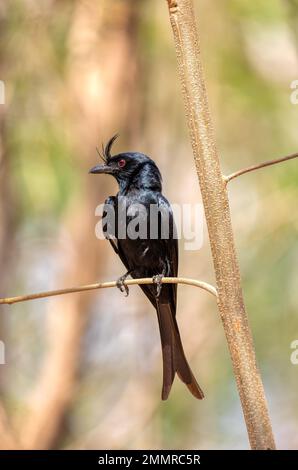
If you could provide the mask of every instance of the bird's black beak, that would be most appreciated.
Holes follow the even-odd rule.
[[[109,166],[104,164],[99,164],[101,165],[97,165],[89,170],[89,173],[94,174],[111,174],[113,173],[113,169]]]

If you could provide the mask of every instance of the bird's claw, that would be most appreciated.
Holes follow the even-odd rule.
[[[127,276],[127,274],[126,274],[122,276],[116,281],[116,285],[118,289],[119,289],[121,293],[124,293],[125,291],[125,296],[126,298],[129,294],[129,289],[127,285],[123,282],[126,280]]]
[[[152,280],[153,282],[156,286],[157,292],[156,297],[159,298],[161,292],[162,286],[162,282],[163,276],[162,274],[158,274],[158,275],[153,276]]]

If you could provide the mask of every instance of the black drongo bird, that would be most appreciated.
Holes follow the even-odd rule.
[[[162,348],[163,368],[163,376],[162,399],[167,400],[176,373],[196,398],[202,399],[204,395],[189,366],[185,356],[176,319],[176,306],[177,284],[161,284],[161,276],[177,277],[178,267],[178,246],[173,215],[170,204],[162,194],[161,174],[154,161],[144,154],[135,152],[128,152],[111,156],[111,147],[117,136],[113,136],[103,150],[102,158],[104,163],[96,166],[89,171],[95,174],[109,174],[115,177],[119,185],[118,195],[109,197],[105,202],[103,221],[105,237],[109,239],[115,251],[120,257],[128,272],[119,279],[118,288],[128,290],[123,281],[129,273],[134,278],[153,277],[156,285],[141,285],[142,290],[156,309],[158,318]],[[140,230],[136,235],[129,232],[129,223],[135,219],[137,213],[138,224],[133,228]],[[124,218],[125,232],[120,235],[124,219],[118,216],[121,211],[125,214]],[[147,229],[141,233],[140,225]],[[113,212],[115,216],[114,224],[112,218]],[[152,211],[152,206],[158,210]]]

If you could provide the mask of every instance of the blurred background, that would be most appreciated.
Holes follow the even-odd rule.
[[[0,297],[118,278],[125,270],[108,243],[95,238],[95,207],[116,190],[116,184],[111,178],[89,176],[87,170],[98,162],[95,148],[117,131],[121,134],[114,151],[139,150],[153,157],[163,173],[165,195],[174,203],[198,203],[201,199],[191,151],[177,73],[175,53],[166,0],[0,0],[0,78],[5,84],[5,105],[0,105]],[[177,315],[187,356],[207,398],[198,403],[177,378],[167,403],[160,400],[162,369],[158,327],[154,310],[137,287],[132,287],[128,298],[113,289],[0,307],[0,339],[5,345],[5,365],[0,365],[0,447],[77,449],[198,448],[215,449],[248,448],[248,442],[222,325],[214,300],[206,291],[179,285]],[[201,35],[201,47],[211,107],[224,173],[298,151],[298,106],[291,103],[291,82],[298,79],[298,1],[195,0]],[[291,342],[298,339],[297,161],[292,161],[240,177],[229,184],[231,207],[246,302],[278,447],[289,449],[298,448],[298,365],[291,364]],[[215,283],[207,233],[204,227],[204,244],[199,251],[185,251],[181,242],[179,274]]]

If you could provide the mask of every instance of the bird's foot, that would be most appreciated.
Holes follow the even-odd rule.
[[[153,282],[156,286],[156,290],[157,290],[156,294],[156,298],[159,298],[161,292],[162,286],[162,280],[164,276],[163,274],[159,274],[154,276],[153,276],[152,280]]]
[[[122,276],[116,281],[116,285],[117,287],[122,293],[125,292],[125,293],[126,298],[129,294],[129,289],[127,285],[123,282],[126,280],[130,273],[130,271],[128,272]]]

